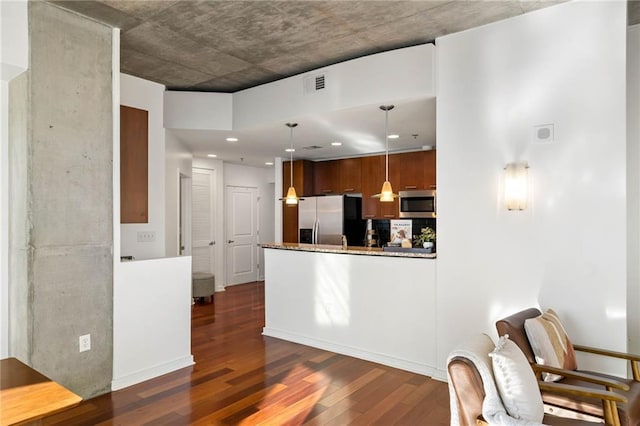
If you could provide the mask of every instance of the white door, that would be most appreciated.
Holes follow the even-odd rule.
[[[215,265],[214,259],[215,231],[214,223],[215,201],[215,196],[214,192],[215,184],[215,172],[212,170],[194,168],[192,171],[192,216],[191,220],[192,232],[192,271],[214,273]]]
[[[192,250],[191,237],[191,217],[192,215],[191,210],[192,206],[191,199],[191,193],[192,189],[191,178],[182,174],[179,174],[179,200],[180,204],[179,208],[178,241],[178,256],[190,256]]]
[[[226,193],[226,200],[227,268],[227,285],[241,284],[258,280],[257,257],[258,248],[257,209],[257,188],[227,186]]]

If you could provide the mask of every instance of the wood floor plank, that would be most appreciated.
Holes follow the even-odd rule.
[[[448,385],[424,376],[261,335],[264,324],[264,282],[227,287],[226,292],[216,293],[213,303],[197,304],[192,307],[192,351],[196,364],[155,379],[85,401],[75,408],[44,419],[43,425],[85,426],[92,425],[172,425],[312,425],[317,426],[376,425],[407,425],[449,426]]]

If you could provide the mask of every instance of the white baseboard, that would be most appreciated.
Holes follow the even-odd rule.
[[[436,373],[436,369],[432,366],[373,352],[331,342],[317,339],[267,327],[263,327],[263,335],[277,338],[325,350],[342,354],[396,368],[415,373],[431,377]]]
[[[447,382],[448,382],[447,372],[443,370],[437,369],[436,370],[435,368],[434,373],[431,377],[436,380],[438,380],[446,383]]]
[[[160,376],[194,364],[194,360],[192,354],[166,363],[154,366],[150,368],[138,371],[118,378],[114,378],[111,385],[112,391],[119,390]]]

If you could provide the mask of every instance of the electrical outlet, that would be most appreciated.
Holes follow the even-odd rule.
[[[91,349],[91,336],[90,334],[87,334],[79,336],[79,352],[82,352],[87,351]]]
[[[155,242],[155,231],[140,231],[138,232],[137,233],[137,242]]]

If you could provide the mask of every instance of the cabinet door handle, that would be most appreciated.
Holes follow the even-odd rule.
[[[334,192],[330,189],[323,189],[322,192],[327,193]]]
[[[353,192],[354,190],[354,188],[347,188],[342,191],[344,192]]]
[[[418,187],[415,185],[408,185],[410,186],[405,186],[405,189],[415,189]]]
[[[435,190],[436,186],[434,183],[433,185],[429,185],[430,188],[434,188]]]
[[[383,215],[383,217],[388,218],[393,218],[396,216],[391,214],[390,214],[387,214]]]
[[[367,214],[369,215],[364,215],[365,218],[373,218],[376,216],[372,214]]]

